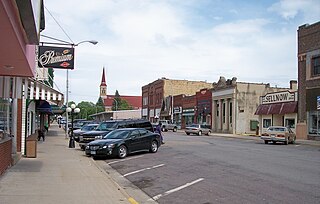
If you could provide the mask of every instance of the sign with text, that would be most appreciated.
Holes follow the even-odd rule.
[[[46,68],[50,68],[69,69],[74,69],[74,48],[67,47],[63,47],[43,46],[39,46],[38,57],[38,66],[41,68],[45,67]]]
[[[262,97],[262,104],[282,103],[285,102],[291,102],[295,101],[295,92],[283,91],[285,92],[279,92],[266,94],[266,95]]]

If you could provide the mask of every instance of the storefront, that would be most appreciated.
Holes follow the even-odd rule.
[[[186,108],[182,110],[182,128],[184,128],[193,123],[194,123],[195,113],[195,109],[193,108]]]
[[[283,91],[281,92],[269,93],[264,96],[262,96],[260,100],[260,104],[256,110],[255,115],[259,115],[260,134],[266,131],[269,126],[283,126],[290,127],[294,133],[296,131],[297,117],[298,106],[297,97],[297,92]]]

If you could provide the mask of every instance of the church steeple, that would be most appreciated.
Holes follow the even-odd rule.
[[[102,81],[101,79],[100,90],[100,97],[102,98],[106,98],[107,96],[107,86],[105,78],[105,69],[103,66]]]

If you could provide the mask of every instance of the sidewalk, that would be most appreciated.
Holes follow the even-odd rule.
[[[33,204],[61,204],[65,203],[72,204],[76,204],[83,203],[88,204],[92,203],[123,204],[129,203],[136,204],[137,202],[127,194],[125,190],[115,183],[107,173],[103,170],[90,158],[85,156],[83,152],[77,147],[74,149],[68,147],[68,141],[65,137],[63,130],[58,128],[58,124],[52,124],[46,137],[46,142],[38,141],[37,146],[37,158],[23,158],[14,166],[7,170],[5,174],[0,177],[0,204],[14,204],[18,203]]]

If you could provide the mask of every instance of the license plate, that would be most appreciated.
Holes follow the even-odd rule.
[[[96,151],[91,151],[91,154],[94,155],[96,154]]]

